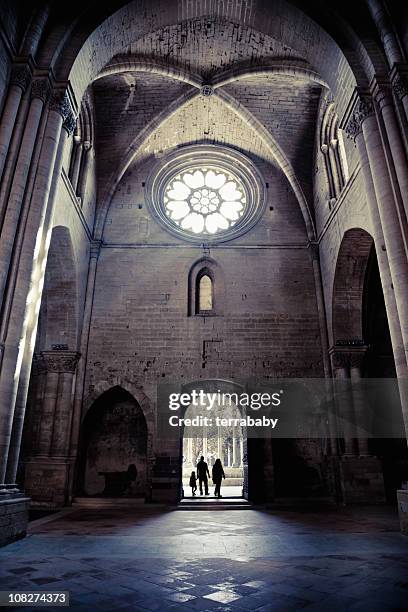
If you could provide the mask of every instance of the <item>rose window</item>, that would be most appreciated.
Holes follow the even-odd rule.
[[[164,191],[164,211],[167,217],[183,230],[196,234],[211,235],[227,230],[232,227],[245,213],[247,204],[245,191],[239,179],[231,173],[221,169],[206,167],[200,167],[187,170],[178,174],[169,181]]]

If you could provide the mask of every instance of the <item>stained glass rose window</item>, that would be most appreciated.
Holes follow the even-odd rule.
[[[247,206],[245,191],[238,178],[226,170],[209,167],[195,167],[182,172],[171,178],[164,190],[164,209],[166,216],[182,229],[197,235],[211,235],[230,229],[244,214]]]

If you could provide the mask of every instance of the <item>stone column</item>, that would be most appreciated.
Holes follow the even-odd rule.
[[[32,367],[37,376],[37,382],[34,393],[32,397],[32,404],[30,407],[30,425],[28,433],[30,437],[30,444],[27,455],[30,456],[34,456],[38,451],[38,444],[40,435],[42,415],[42,407],[45,390],[46,374],[47,374],[46,365],[40,352],[33,355],[33,363]]]
[[[15,279],[15,285],[12,289],[9,313],[4,324],[5,338],[0,381],[0,450],[1,464],[0,481],[3,482],[6,467],[20,372],[25,352],[25,344],[35,329],[28,329],[28,323],[33,311],[32,298],[37,291],[37,298],[41,297],[42,285],[39,281],[48,250],[49,238],[47,223],[52,205],[50,201],[52,179],[56,168],[57,154],[63,121],[72,113],[66,93],[57,91],[54,95],[47,119],[47,123],[36,173],[36,178],[31,197],[30,206]],[[38,315],[38,309],[34,308],[36,314],[35,323]]]
[[[58,369],[54,369],[53,356],[53,351],[44,351],[42,354],[47,372],[46,374],[45,385],[42,407],[41,423],[37,449],[37,455],[41,457],[50,456],[51,444],[53,434],[54,418],[58,394],[58,390],[59,374]]]
[[[365,429],[369,426],[370,420],[370,416],[368,413],[369,408],[364,399],[364,395],[361,386],[361,366],[367,350],[367,347],[357,347],[353,349],[350,358],[350,369],[351,387],[355,416],[356,414],[357,429],[361,428]],[[358,436],[357,440],[356,440],[360,456],[369,456],[370,454],[368,448],[368,438]]]
[[[371,97],[356,91],[353,111],[346,127],[347,133],[356,137],[362,131],[367,152],[384,240],[388,256],[388,260],[400,323],[406,362],[408,353],[408,269],[406,248],[391,184],[383,148],[376,117],[375,118]],[[375,206],[374,202],[369,202],[370,207]]]
[[[340,194],[342,187],[341,175],[339,177],[338,156],[338,139],[332,139],[329,144],[329,157],[331,170],[333,179],[335,196],[337,199]]]
[[[346,456],[353,456],[356,454],[355,449],[353,432],[354,412],[352,398],[350,394],[349,375],[349,347],[339,347],[337,346],[330,349],[334,378],[339,382],[334,381],[334,386],[336,403],[338,410],[338,418],[341,422],[340,428],[344,439]]]
[[[377,203],[372,176],[367,153],[363,135],[360,131],[356,136],[356,143],[358,148],[364,184],[367,200],[369,212],[373,229],[373,236],[386,308],[397,374],[398,378],[404,378],[408,376],[408,370],[400,324],[387,254]]]
[[[1,119],[0,128],[0,178],[2,177],[3,171],[9,148],[13,131],[14,129],[18,111],[23,93],[26,91],[31,79],[31,71],[27,64],[15,64],[12,69],[9,88],[6,99]]]
[[[70,452],[69,495],[72,496],[75,470],[75,465],[78,453],[80,429],[85,382],[88,349],[91,327],[93,303],[97,268],[101,245],[101,241],[94,240],[90,245],[90,255],[83,317],[81,331],[80,352],[82,356],[78,364],[75,384],[75,388],[73,412],[70,441]]]
[[[82,153],[83,147],[79,137],[75,135],[74,140],[73,159],[71,176],[70,178],[73,189],[75,193],[79,195],[78,190],[78,180],[80,172],[81,165],[82,159]]]
[[[329,185],[329,198],[331,202],[336,196],[336,192],[332,174],[329,153],[329,148],[328,144],[323,144],[321,147],[321,151],[323,155],[325,166],[326,174]]]
[[[397,97],[400,101],[403,108],[406,120],[408,121],[408,77],[406,73],[400,71],[397,65],[392,69],[391,76],[394,91]]]
[[[403,205],[403,210],[400,211],[400,217],[405,243],[407,243],[408,227],[407,228],[408,204],[408,171],[407,160],[399,126],[397,122],[394,106],[394,102],[391,91],[391,87],[387,84],[380,84],[376,82],[374,88],[374,96],[379,108],[385,129],[389,147],[388,146],[389,155],[391,158],[390,162],[394,167],[398,185],[396,188],[397,196],[401,198]]]
[[[46,360],[50,366],[52,361],[52,367],[58,370],[59,374],[58,389],[58,397],[56,405],[50,455],[53,457],[66,458],[69,451],[72,415],[73,411],[73,386],[75,373],[80,354],[76,352],[64,351],[51,351],[47,353]]]
[[[237,443],[236,430],[235,426],[233,430],[232,449],[232,467],[238,467],[237,458]]]
[[[243,467],[243,439],[241,436],[240,441],[240,467]]]
[[[86,188],[88,176],[90,160],[91,160],[92,152],[91,143],[86,140],[83,144],[82,164],[81,167],[78,181],[77,194],[81,199],[82,203],[86,194]]]
[[[25,345],[20,374],[13,421],[7,468],[7,481],[13,480],[17,472],[26,407],[33,354],[32,345],[36,335],[38,318],[38,305],[41,301],[41,295],[48,249],[47,241],[43,241],[38,257],[40,262],[32,277],[32,299],[26,310],[26,327],[30,337],[25,341]],[[50,191],[49,202],[45,218],[43,235],[47,236],[50,230],[52,220],[53,208],[62,166],[62,157],[68,134],[67,124],[63,124],[65,128],[62,132],[56,157],[55,168]],[[37,361],[37,365],[45,363],[40,357]],[[13,270],[16,275],[17,270]]]
[[[48,99],[50,91],[48,79],[40,79],[33,82],[31,93],[32,98],[25,126],[16,167],[9,194],[6,185],[3,185],[0,194],[0,207],[6,200],[7,204],[5,211],[0,243],[0,295],[5,295],[5,289],[13,252],[15,248],[15,239],[23,207],[28,209],[29,203],[29,198],[25,198],[26,187],[34,151],[37,141],[37,134],[44,106]]]
[[[207,454],[208,450],[207,445],[207,427],[205,426],[203,426],[203,437],[202,441],[203,447],[203,455],[205,459],[206,461],[207,459]]]

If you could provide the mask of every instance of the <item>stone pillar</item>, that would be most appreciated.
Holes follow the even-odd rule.
[[[333,176],[331,170],[331,166],[329,154],[329,148],[328,144],[323,144],[321,147],[321,151],[323,155],[325,166],[326,174],[329,186],[329,197],[330,201],[336,198],[336,194],[335,185],[333,180]]]
[[[83,144],[82,163],[79,176],[78,182],[77,193],[83,203],[86,193],[86,188],[88,176],[89,168],[90,161],[92,157],[92,152],[91,143],[86,140]]]
[[[52,214],[51,188],[53,176],[58,167],[58,152],[63,121],[72,115],[66,92],[58,92],[54,94],[49,112],[36,173],[36,177],[31,197],[24,234],[13,286],[9,290],[9,308],[2,322],[2,334],[5,338],[0,380],[0,448],[1,466],[0,479],[3,483],[6,468],[19,379],[25,353],[25,343],[31,341],[31,336],[35,334],[38,311],[36,302],[41,298],[42,284],[41,280],[48,251],[49,241],[49,224]]]
[[[406,73],[401,71],[398,65],[395,65],[391,73],[391,78],[395,94],[400,101],[404,111],[405,118],[408,122],[408,77]]]
[[[3,185],[0,194],[1,207],[6,200],[7,204],[5,211],[0,243],[0,295],[4,295],[12,257],[16,249],[15,239],[21,216],[29,206],[29,198],[25,197],[26,187],[35,147],[37,143],[37,135],[44,106],[48,99],[50,91],[48,79],[40,79],[33,82],[31,93],[31,103],[26,121],[18,158],[9,194],[6,185]]]
[[[18,111],[23,93],[26,91],[31,79],[31,71],[27,64],[15,64],[12,69],[9,88],[6,99],[1,119],[0,128],[0,179],[2,176],[17,116]]]
[[[51,446],[51,457],[61,457],[66,458],[68,455],[70,443],[71,424],[73,409],[73,386],[75,373],[80,354],[76,352],[64,351],[51,351],[46,353],[45,359],[49,366],[57,369],[59,373],[58,390],[58,397],[56,405],[53,430]]]
[[[356,414],[357,429],[362,428],[369,428],[370,416],[368,413],[369,408],[366,404],[364,400],[363,390],[361,388],[361,366],[367,350],[367,347],[355,347],[352,352],[350,358],[350,369],[351,387],[355,416]],[[369,456],[370,454],[368,448],[368,438],[358,436],[357,440],[356,440],[359,453],[360,456]]]
[[[69,495],[72,498],[75,471],[75,467],[78,451],[83,397],[84,393],[88,348],[91,325],[95,282],[97,270],[97,264],[100,252],[101,241],[94,240],[90,246],[90,255],[84,309],[81,332],[80,351],[82,357],[78,363],[75,387],[72,427],[70,446],[70,454]]]
[[[408,325],[408,268],[405,244],[395,203],[381,140],[370,97],[361,95],[357,91],[351,113],[345,128],[348,135],[355,138],[363,165],[364,179],[368,190],[374,191],[374,197],[368,201],[375,233],[376,247],[393,348],[398,378],[407,377]],[[404,384],[400,384],[400,390],[403,416],[406,430],[408,433],[408,400]],[[385,239],[381,245],[381,238]]]
[[[69,460],[68,460],[73,402],[73,386],[76,367],[80,356],[77,352],[52,350],[42,352],[41,356],[46,370],[44,390],[40,409],[41,413],[41,422],[36,447],[26,463],[25,490],[36,505],[51,507],[60,507],[66,504],[68,493]]]
[[[71,180],[71,184],[75,193],[79,195],[78,190],[78,181],[82,160],[82,155],[83,147],[79,137],[75,136],[73,153],[73,157],[72,170],[70,180]]]
[[[338,412],[338,418],[341,422],[340,428],[344,438],[345,450],[344,454],[347,456],[355,456],[356,452],[353,433],[354,413],[352,399],[350,394],[349,375],[349,347],[336,347],[330,348],[330,353],[332,361],[333,374],[338,383],[334,382],[335,395]]]
[[[335,197],[338,198],[342,189],[342,180],[339,174],[338,159],[338,139],[332,139],[329,144],[329,156],[330,164],[333,180]]]
[[[406,244],[408,229],[407,225],[408,207],[408,171],[407,160],[399,126],[397,122],[394,106],[394,102],[391,91],[391,87],[387,84],[380,84],[376,82],[374,88],[374,96],[379,108],[385,129],[389,154],[391,158],[390,162],[394,167],[397,180],[396,191],[398,197],[402,200],[403,207],[399,215]]]
[[[237,467],[237,442],[235,429],[235,427],[233,431],[232,448],[232,467]]]
[[[41,353],[45,362],[45,366],[47,371],[45,383],[45,387],[43,400],[40,433],[38,441],[37,454],[41,457],[49,456],[51,448],[51,443],[53,434],[54,418],[58,393],[58,389],[59,375],[58,370],[53,369],[52,354],[51,357],[51,362],[49,362],[49,351]]]
[[[398,313],[392,281],[382,229],[371,172],[363,136],[361,132],[356,135],[356,143],[358,148],[366,195],[369,206],[369,212],[373,229],[373,235],[383,293],[385,302],[397,374],[398,378],[404,378],[408,376],[407,364]]]
[[[243,467],[243,439],[241,436],[240,441],[240,467]]]
[[[207,454],[208,450],[207,445],[207,427],[205,426],[203,426],[203,436],[202,440],[203,448],[203,455],[205,459],[206,462],[207,460]]]
[[[219,425],[217,428],[217,458],[220,458],[222,461],[222,447],[221,430]]]
[[[391,67],[397,62],[403,61],[401,50],[396,36],[395,31],[388,12],[385,8],[384,4],[382,0],[367,0],[367,4],[373,20],[376,26],[382,41],[387,59],[390,67]]]

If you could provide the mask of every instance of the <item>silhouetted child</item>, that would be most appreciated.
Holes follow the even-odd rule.
[[[192,489],[192,495],[195,496],[197,488],[197,483],[196,478],[195,471],[192,471],[190,478],[189,484]]]

